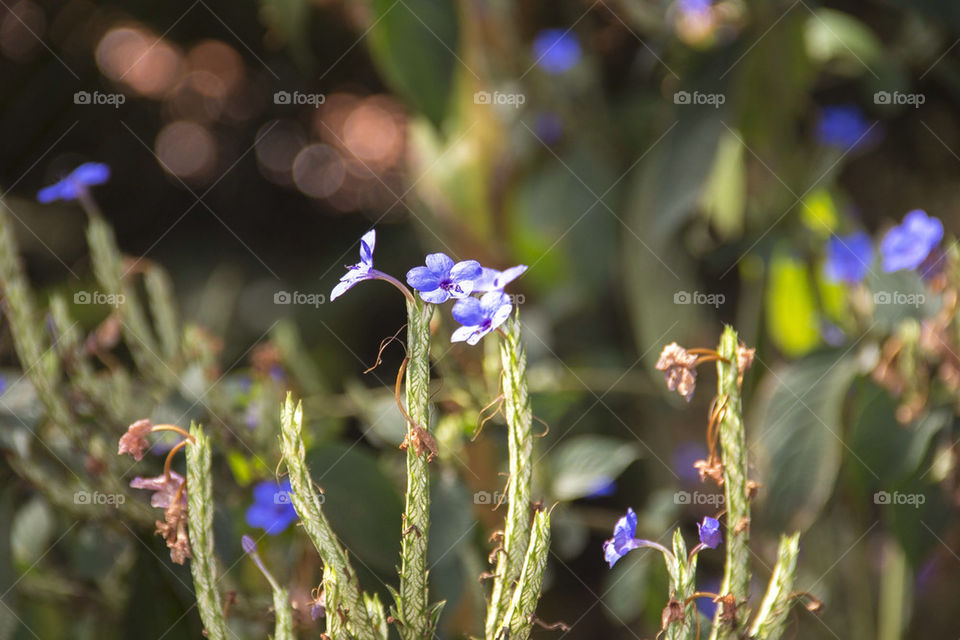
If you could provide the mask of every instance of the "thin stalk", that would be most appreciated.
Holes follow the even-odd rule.
[[[778,558],[769,582],[767,590],[750,630],[749,637],[761,640],[779,640],[785,631],[787,615],[794,596],[791,592],[794,583],[799,544],[799,532],[789,536],[781,536],[778,549]]]

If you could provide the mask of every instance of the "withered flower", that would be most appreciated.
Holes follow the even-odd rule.
[[[170,551],[171,560],[175,563],[182,565],[191,555],[187,530],[187,509],[185,501],[175,500],[164,511],[165,521],[156,521],[157,533],[163,536]]]
[[[712,460],[699,460],[694,463],[694,468],[698,471],[701,482],[705,482],[708,477],[714,480],[718,486],[722,486],[724,481],[723,476],[723,464],[719,458],[712,458]]]
[[[132,488],[154,491],[151,501],[151,507],[167,509],[177,499],[186,507],[186,492],[182,489],[184,482],[184,477],[172,470],[167,473],[156,477],[148,478],[136,477],[129,483]]]
[[[135,460],[140,461],[143,457],[145,452],[150,446],[146,437],[151,431],[153,427],[152,422],[148,419],[141,419],[131,424],[124,435],[120,439],[118,449],[118,455],[129,454],[133,456]]]
[[[683,607],[679,601],[671,597],[667,605],[663,610],[662,615],[662,629],[665,630],[671,624],[675,622],[682,622],[685,617]]]
[[[657,370],[664,371],[666,383],[669,390],[675,390],[689,402],[693,397],[696,381],[696,364],[699,356],[690,353],[678,344],[674,342],[666,346],[661,353],[656,365]]]
[[[738,374],[738,386],[742,386],[744,374],[752,365],[755,354],[755,348],[747,348],[744,344],[739,344],[736,349],[736,354]]]

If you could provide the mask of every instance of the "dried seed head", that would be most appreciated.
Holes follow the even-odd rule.
[[[714,598],[714,603],[715,602],[721,605],[720,621],[725,624],[735,626],[737,621],[736,615],[737,613],[737,604],[733,594],[728,594]]]
[[[129,454],[133,456],[135,460],[140,461],[143,457],[145,452],[149,447],[149,443],[146,437],[151,431],[153,426],[149,419],[142,419],[135,422],[129,426],[126,432],[120,439],[118,449],[118,455]]]
[[[744,344],[739,344],[736,350],[736,354],[738,374],[738,386],[742,386],[744,374],[752,365],[755,354],[755,348],[747,348]]]
[[[662,615],[662,629],[665,630],[671,624],[675,622],[681,622],[685,619],[683,607],[679,601],[671,597],[671,598],[667,605],[663,610]]]
[[[191,555],[187,530],[187,506],[178,500],[173,502],[164,511],[165,520],[156,522],[157,529],[156,533],[160,534],[165,540],[167,545],[170,550],[171,560],[175,563],[182,565]]]
[[[669,390],[675,390],[689,402],[694,394],[696,379],[696,364],[698,356],[690,353],[675,342],[664,347],[656,364],[656,369],[664,371],[666,383]]]
[[[702,483],[709,477],[719,486],[723,486],[723,463],[718,459],[714,459],[713,462],[706,460],[699,460],[695,462],[693,466],[698,472]]]

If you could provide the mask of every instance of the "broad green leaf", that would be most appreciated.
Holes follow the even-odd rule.
[[[844,450],[841,418],[844,400],[856,370],[855,360],[835,351],[819,353],[775,369],[761,383],[747,429],[751,437],[750,453],[757,460],[763,505],[757,511],[758,517],[770,523],[773,530],[805,529],[814,521],[832,492]]]
[[[771,337],[777,347],[787,355],[793,357],[800,356],[810,351],[820,343],[819,316],[812,282],[805,263],[796,259],[785,251],[776,251],[771,260],[765,305],[767,327]]]
[[[414,108],[422,113],[439,128],[446,115],[451,99],[455,68],[458,63],[455,52],[459,49],[458,18],[456,5],[449,0],[372,0],[371,27],[367,35],[374,61],[388,84]]]
[[[856,18],[846,13],[830,9],[818,8],[808,17],[805,33],[805,39],[807,51],[812,59],[821,63],[832,63],[832,71],[850,75],[858,75],[868,71],[870,65],[883,56],[883,48],[878,38],[869,27]]]
[[[29,567],[39,560],[48,550],[53,533],[54,521],[54,515],[46,500],[39,496],[34,496],[15,513],[11,533],[11,545],[14,562],[23,567]]]
[[[383,473],[374,458],[361,447],[330,443],[318,446],[307,452],[307,462],[314,480],[324,491],[323,509],[335,531],[349,550],[373,569],[390,574],[399,560],[402,502],[395,487]]]
[[[735,237],[742,231],[746,200],[746,176],[744,160],[744,147],[738,134],[729,131],[724,134],[719,143],[713,167],[702,194],[701,205],[722,237]]]
[[[550,464],[553,471],[552,491],[555,498],[561,500],[571,500],[589,495],[605,484],[619,476],[638,456],[636,446],[616,438],[594,435],[586,435],[573,438],[559,445],[550,458]]]

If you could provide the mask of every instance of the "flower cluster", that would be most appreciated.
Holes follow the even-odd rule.
[[[444,253],[437,252],[426,256],[424,265],[411,268],[406,275],[407,284],[415,290],[423,301],[432,304],[441,304],[450,300],[455,300],[451,315],[462,325],[454,331],[451,337],[451,342],[466,342],[471,345],[477,344],[483,337],[503,324],[510,316],[513,306],[510,296],[504,293],[504,288],[527,270],[526,265],[518,265],[502,271],[484,267],[475,260],[455,261]],[[375,244],[375,230],[371,230],[361,238],[360,263],[347,266],[347,272],[331,292],[332,301],[363,280],[379,279],[387,281],[401,290],[408,299],[413,300],[413,295],[396,279],[373,268],[373,255]]]
[[[880,243],[879,249],[882,269],[887,273],[920,268],[923,276],[929,275],[930,269],[922,269],[923,265],[941,242],[944,232],[943,224],[939,219],[927,215],[925,211],[917,209],[907,213],[902,222],[887,231]],[[844,236],[835,236],[828,241],[824,269],[825,276],[831,281],[852,284],[861,283],[869,271],[874,259],[874,247],[868,234],[861,231]]]
[[[618,520],[614,528],[613,537],[603,543],[604,557],[612,569],[616,562],[632,550],[646,547],[655,549],[668,556],[672,556],[671,552],[658,543],[648,540],[636,538],[638,519],[632,508],[628,508],[627,513]],[[700,544],[691,551],[692,556],[704,548],[715,549],[722,541],[719,521],[715,518],[706,516],[698,526]]]

